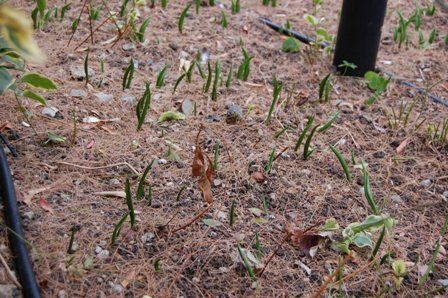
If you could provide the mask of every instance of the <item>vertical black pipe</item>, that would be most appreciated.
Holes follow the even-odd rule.
[[[386,12],[387,4],[387,0],[344,0],[343,3],[337,38],[333,63],[342,74],[349,76],[362,76],[368,71],[374,71],[381,35],[381,30]],[[353,63],[358,67],[355,69],[346,69],[338,66],[345,61]]]
[[[16,271],[18,272],[19,277],[22,288],[23,297],[39,298],[40,296],[39,289],[37,285],[32,266],[31,265],[25,242],[23,240],[23,235],[20,217],[16,199],[14,184],[10,172],[6,156],[2,147],[0,145],[0,195],[4,208],[4,213],[6,224],[14,233],[8,231],[10,244],[14,259]]]

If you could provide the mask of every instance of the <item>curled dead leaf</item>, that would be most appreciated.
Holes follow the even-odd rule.
[[[46,200],[42,197],[40,197],[38,201],[38,203],[42,208],[43,209],[48,212],[53,214],[53,210],[52,208]]]
[[[292,245],[299,248],[301,254],[308,256],[312,256],[310,252],[312,248],[318,246],[322,240],[326,238],[322,236],[311,232],[309,232],[314,226],[305,230],[299,229],[288,224],[285,229],[287,235],[290,235],[289,239]]]
[[[261,172],[256,171],[251,174],[251,178],[258,183],[263,184],[266,179],[265,175]]]
[[[205,165],[204,156],[201,149],[197,144],[195,149],[195,153],[192,166],[192,173],[193,177],[198,177],[202,175],[203,174]]]

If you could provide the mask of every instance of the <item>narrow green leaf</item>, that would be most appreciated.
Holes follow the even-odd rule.
[[[318,131],[320,133],[322,133],[328,130],[337,119],[340,113],[340,111],[337,111],[328,122],[319,128]]]
[[[310,151],[309,148],[313,137],[315,133],[320,126],[321,125],[316,125],[311,131],[306,141],[304,146],[303,157],[304,160],[307,160],[310,155],[315,151],[313,150]]]
[[[144,194],[144,189],[146,178],[148,174],[151,170],[154,163],[154,158],[149,165],[146,168],[144,172],[139,181],[139,182],[136,195],[136,200],[140,200],[143,198]]]
[[[315,116],[314,115],[309,118],[307,123],[304,129],[300,135],[296,143],[294,148],[294,152],[297,152],[299,149],[305,137],[307,132],[311,127],[314,121]]]
[[[330,144],[329,146],[330,148],[336,156],[341,164],[341,166],[342,166],[346,176],[346,179],[349,181],[351,181],[351,176],[349,168],[344,158],[340,152],[333,146]]]
[[[23,96],[31,99],[41,104],[41,105],[46,106],[47,104],[45,98],[44,98],[40,95],[29,90],[24,90],[22,94]]]
[[[135,214],[133,205],[132,196],[131,192],[129,179],[127,177],[125,184],[126,202],[128,207],[131,225],[131,227],[134,227],[135,223]]]
[[[182,12],[179,18],[178,23],[178,29],[180,33],[183,33],[183,30],[185,18],[187,14],[190,7],[191,7],[192,3],[189,3]]]

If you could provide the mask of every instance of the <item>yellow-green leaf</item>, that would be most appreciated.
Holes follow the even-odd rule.
[[[7,5],[3,4],[0,7],[0,35],[9,48],[16,50],[24,59],[33,62],[42,62],[46,59],[40,50],[37,44],[32,37],[33,31],[32,23],[28,17],[22,12]]]
[[[22,76],[21,81],[26,83],[32,86],[49,90],[52,89],[57,89],[57,87],[55,83],[50,79],[42,75],[35,73],[26,73]]]
[[[47,104],[45,98],[44,98],[40,95],[29,90],[25,90],[22,94],[22,95],[35,101],[41,104],[42,105],[46,106]]]

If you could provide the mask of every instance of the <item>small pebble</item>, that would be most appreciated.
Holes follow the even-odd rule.
[[[136,99],[136,97],[132,95],[126,94],[122,96],[121,97],[121,101],[126,104],[131,105],[133,105],[135,103]]]
[[[108,250],[102,250],[101,252],[97,254],[97,257],[101,259],[107,259],[105,258],[109,257],[110,253]]]
[[[135,49],[136,48],[134,44],[132,43],[125,43],[127,44],[123,44],[122,49],[125,51],[130,51]]]
[[[113,95],[111,94],[109,94],[101,92],[100,93],[96,93],[94,94],[96,98],[97,97],[101,102],[107,103],[105,102],[109,102],[113,100]]]
[[[78,65],[71,65],[70,68],[70,73],[73,79],[80,80],[80,81],[84,79],[85,77],[85,75],[84,66]],[[95,75],[95,74],[94,70],[89,67],[88,70],[89,77],[91,77]]]
[[[167,164],[167,160],[165,159],[158,159],[157,163],[160,164]]]
[[[399,195],[392,195],[391,197],[391,201],[393,201],[395,203],[399,204],[403,203],[403,201]]]
[[[63,298],[67,297],[67,294],[65,290],[60,290],[57,295],[58,298]]]
[[[183,101],[181,107],[181,112],[186,115],[191,115],[193,113],[194,109],[194,104],[191,100],[187,99]]]
[[[123,292],[124,290],[123,286],[119,284],[114,284],[112,288],[115,293],[119,294]]]
[[[69,94],[69,96],[77,98],[83,98],[87,96],[87,92],[83,90],[77,89],[72,89]]]
[[[378,151],[376,152],[372,155],[376,158],[384,158],[385,156],[385,152],[383,151]]]
[[[53,107],[45,107],[44,109],[43,107],[42,113],[43,115],[53,118],[55,118],[57,114],[60,111],[57,108]]]
[[[432,183],[431,179],[428,179],[421,181],[420,186],[425,187],[425,188],[430,186]]]
[[[232,124],[234,124],[240,121],[243,117],[243,112],[241,107],[235,104],[229,104],[227,108],[226,118],[226,122]]]

